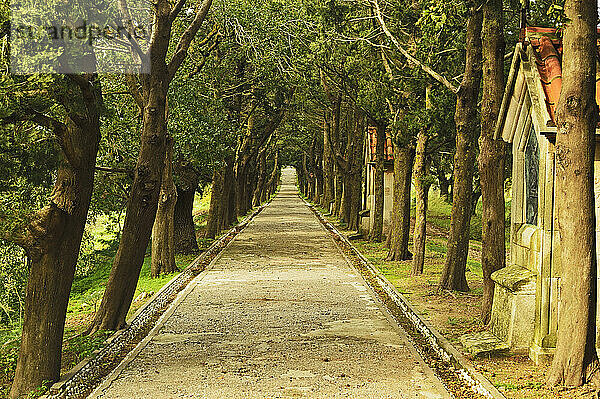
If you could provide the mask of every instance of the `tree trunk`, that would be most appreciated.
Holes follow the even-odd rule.
[[[193,219],[193,208],[196,190],[185,190],[177,186],[177,200],[174,211],[174,224],[176,227],[174,231],[174,242],[176,254],[193,254],[199,252],[199,249],[196,237],[195,225]]]
[[[265,197],[267,179],[266,160],[266,147],[261,149],[258,156],[258,180],[254,191],[253,198],[253,206],[256,207],[260,205],[263,201],[264,195]]]
[[[170,83],[184,60],[191,42],[200,28],[212,4],[212,0],[205,0],[199,8],[192,22],[181,37],[175,55],[166,63],[174,18],[181,8],[173,7],[168,1],[160,0],[153,5],[154,20],[152,35],[148,50],[150,73],[141,75],[141,92],[137,92],[137,85],[132,85],[134,98],[140,98],[138,104],[142,110],[143,122],[140,147],[133,181],[130,192],[122,235],[102,301],[88,332],[99,330],[116,330],[124,327],[127,314],[131,305],[150,238],[157,209],[166,152],[167,108],[167,96]]]
[[[316,204],[320,204],[324,195],[324,190],[323,167],[323,152],[321,144],[323,143],[323,139],[319,138],[317,133],[316,137],[315,148],[315,158],[313,164],[315,168],[315,189],[313,201]]]
[[[352,138],[349,142],[348,159],[350,167],[349,176],[350,205],[349,216],[349,230],[358,231],[360,226],[360,222],[359,213],[362,209],[362,173],[364,165],[365,121],[364,116],[359,108],[355,106],[355,124]]]
[[[314,198],[316,197],[316,171],[315,158],[316,142],[317,142],[316,138],[317,134],[315,133],[311,142],[309,153],[306,157],[306,171],[308,178],[308,190],[307,197],[309,200],[314,202]]]
[[[343,191],[343,176],[344,172],[335,158],[341,155],[340,145],[341,141],[341,106],[343,98],[341,94],[338,94],[335,98],[333,106],[333,127],[330,138],[331,152],[331,156],[333,160],[334,188],[334,200],[332,213],[336,216],[341,216],[341,206]]]
[[[467,27],[465,72],[457,98],[455,117],[456,127],[456,152],[454,160],[454,166],[453,203],[446,261],[439,285],[440,289],[463,291],[469,290],[465,275],[469,244],[469,237],[471,213],[471,200],[475,159],[475,147],[477,140],[477,102],[482,72],[481,68],[482,46],[481,38],[482,18],[482,13],[481,9],[475,9],[469,18]]]
[[[178,254],[191,254],[199,252],[193,215],[193,210],[194,200],[200,177],[196,171],[186,162],[175,162],[175,167],[174,171],[176,176],[177,198],[174,211],[174,224],[176,227],[174,230],[174,238],[175,252]]]
[[[340,220],[344,223],[349,226],[350,220],[351,207],[352,195],[352,177],[350,172],[346,172],[348,173],[344,173],[343,179],[343,183],[342,200],[340,214]]]
[[[374,242],[381,242],[383,230],[384,208],[384,165],[386,138],[386,125],[378,125],[376,129],[376,155],[374,179],[374,192],[375,202],[374,209],[371,210],[373,214],[371,219],[373,224],[370,227],[369,241]]]
[[[87,114],[77,116],[77,124],[70,118],[74,113],[69,112],[66,121],[62,148],[69,147],[68,153],[63,153],[63,159],[56,175],[56,179],[49,205],[37,213],[28,227],[22,242],[16,242],[26,250],[29,263],[29,273],[26,291],[21,343],[15,374],[9,397],[14,398],[26,397],[29,392],[47,382],[54,382],[59,379],[65,318],[73,279],[92,194],[96,161],[100,138],[100,107],[102,95],[99,82],[95,76],[88,81],[87,89],[82,89],[82,98],[78,108],[85,106]]]
[[[267,184],[268,193],[261,199],[261,203],[263,203],[272,195],[276,192],[279,182],[280,167],[279,162],[279,153],[280,152],[276,151],[274,160],[274,164],[272,173]]]
[[[598,382],[598,359],[596,351],[596,316],[597,288],[594,180],[595,133],[598,114],[595,98],[597,72],[596,35],[597,14],[596,1],[566,0],[565,13],[570,22],[566,25],[563,42],[563,75],[562,88],[556,114],[558,130],[556,141],[556,190],[557,224],[560,235],[560,258],[562,266],[560,311],[556,351],[547,379],[550,385],[579,386],[593,379]]]
[[[165,166],[163,171],[160,196],[159,196],[157,212],[153,228],[152,237],[151,277],[154,278],[164,274],[168,274],[178,271],[175,261],[174,232],[175,228],[174,221],[174,213],[177,200],[177,190],[173,180],[173,138],[167,137],[167,149],[165,159]]]
[[[429,191],[431,184],[429,180],[428,171],[427,152],[428,136],[424,128],[418,132],[414,166],[414,180],[416,196],[416,202],[415,223],[413,239],[413,250],[414,254],[411,273],[413,275],[419,275],[423,273],[425,256],[427,215],[428,199]]]
[[[205,238],[214,239],[219,233],[223,224],[223,208],[226,204],[227,198],[223,196],[224,186],[223,182],[224,168],[219,169],[215,169],[213,175],[211,193],[211,199],[209,207],[209,211],[206,230],[205,233]]]
[[[164,81],[152,73],[151,78],[152,87],[143,112],[143,126],[140,148],[134,178],[128,203],[122,235],[121,239],[100,307],[96,313],[90,331],[105,330],[117,330],[126,326],[125,320],[131,304],[152,231],[157,209],[165,158],[166,144],[166,90]]]
[[[450,182],[442,172],[437,174],[440,192],[440,197],[446,202],[451,202],[450,199],[449,191],[450,187]]]
[[[495,271],[505,267],[505,213],[504,190],[505,146],[503,139],[494,140],[496,124],[504,92],[503,68],[504,41],[503,33],[504,29],[502,4],[502,0],[490,0],[484,5],[483,14],[482,41],[486,44],[483,49],[483,90],[481,108],[481,135],[479,140],[480,152],[478,159],[482,202],[482,247],[481,262],[483,274],[483,295],[481,309],[481,319],[484,324],[488,324],[490,320],[494,291],[494,283],[490,276]]]
[[[253,207],[253,196],[255,189],[256,191],[258,177],[257,166],[257,161],[256,157],[252,157],[249,163],[248,171],[247,175],[246,192],[246,208],[247,210],[246,215]]]
[[[230,159],[226,161],[223,173],[222,180],[221,216],[221,229],[226,229],[237,223],[236,204],[237,203],[236,196],[234,166],[234,161]]]
[[[100,330],[117,330],[126,326],[125,320],[131,304],[152,231],[157,208],[166,151],[167,94],[169,85],[168,68],[165,61],[170,38],[172,22],[170,13],[172,9],[167,2],[161,1],[154,8],[156,30],[153,35],[154,39],[150,45],[151,57],[151,74],[144,76],[142,108],[143,124],[140,147],[133,181],[130,191],[121,238],[104,294],[100,305],[88,332]]]
[[[333,212],[335,216],[339,217],[343,214],[341,212],[343,192],[343,183],[344,179],[343,172],[337,165],[334,169],[335,177],[335,198],[333,208]]]
[[[413,275],[420,275],[423,273],[425,257],[426,236],[428,197],[431,184],[429,177],[429,163],[427,149],[429,137],[425,127],[421,127],[423,128],[418,132],[414,168],[414,177],[416,197],[415,222],[413,241],[413,249],[414,255],[411,273]],[[427,111],[432,108],[431,101],[431,86],[429,83],[426,88],[425,97],[425,103]]]
[[[394,143],[394,175],[392,223],[389,236],[389,249],[386,260],[407,260],[412,258],[412,254],[409,252],[408,248],[410,233],[410,225],[411,217],[410,213],[411,197],[411,180],[413,168],[414,154],[414,149],[407,147],[400,147]]]
[[[479,200],[482,196],[482,194],[481,187],[479,187],[473,191],[471,197],[471,216],[475,216],[476,215],[477,207]]]
[[[330,122],[326,120],[324,124],[323,154],[322,159],[323,167],[322,171],[323,181],[323,193],[321,205],[324,208],[329,212],[331,209],[331,203],[335,200],[334,173],[334,165],[333,152],[328,137],[332,133],[328,132],[331,128]]]
[[[237,217],[241,217],[245,216],[248,211],[247,206],[247,183],[248,179],[246,161],[239,161],[235,172],[236,208],[236,213]]]
[[[446,170],[444,166],[442,154],[431,154],[431,158],[435,176],[437,178],[440,192],[439,193],[440,197],[446,202],[450,202],[450,180],[446,176]]]
[[[312,180],[310,172],[308,170],[308,157],[306,153],[303,154],[302,167],[302,175],[303,177],[302,182],[302,186],[301,191],[303,196],[308,198],[311,194],[310,189],[311,191],[311,186]]]

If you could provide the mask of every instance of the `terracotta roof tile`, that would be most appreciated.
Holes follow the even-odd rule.
[[[538,55],[537,66],[540,73],[544,91],[546,95],[546,102],[551,119],[555,122],[555,110],[560,96],[562,84],[562,73],[561,62],[559,55],[552,42],[549,38],[543,36],[539,41],[539,45],[536,49],[536,54]]]
[[[368,132],[370,152],[371,159],[375,161],[376,153],[376,147],[377,141],[376,128],[371,126],[368,127]],[[386,137],[387,141],[385,149],[385,161],[393,161],[394,157],[393,156],[393,145],[391,135],[389,131],[386,131]]]
[[[526,37],[534,48],[536,56],[536,65],[540,75],[545,95],[546,105],[550,116],[553,123],[556,124],[555,111],[560,95],[562,84],[562,43],[556,34],[556,29],[550,28],[528,27],[526,31]],[[600,105],[600,70],[597,70],[596,89],[596,102]]]

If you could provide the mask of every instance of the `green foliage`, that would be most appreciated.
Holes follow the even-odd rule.
[[[106,339],[114,332],[108,331],[98,331],[90,335],[78,335],[66,339],[65,341],[63,350],[70,360],[70,364],[66,366],[70,368],[74,366],[82,360],[92,355],[94,351],[102,347]]]
[[[24,251],[15,245],[0,240],[0,328],[4,326],[10,326],[16,324],[20,324],[25,295],[25,287],[28,273]]]

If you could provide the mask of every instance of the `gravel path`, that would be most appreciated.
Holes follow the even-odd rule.
[[[103,383],[92,396],[96,398],[215,398],[450,398],[448,394],[405,337],[405,333],[393,323],[360,277],[345,261],[342,254],[311,212],[298,197],[293,169],[283,171],[281,192],[223,252],[210,269],[200,274],[180,296],[150,335]]]

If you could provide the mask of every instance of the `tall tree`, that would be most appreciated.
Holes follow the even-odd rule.
[[[58,381],[60,373],[63,333],[68,301],[93,190],[94,173],[100,138],[100,116],[102,108],[102,96],[99,79],[96,75],[74,75],[65,78],[63,83],[57,78],[56,87],[45,87],[46,93],[56,89],[57,107],[63,106],[65,115],[63,122],[48,110],[41,112],[34,106],[28,108],[22,99],[18,110],[3,119],[3,123],[18,123],[22,121],[30,121],[52,132],[60,147],[61,163],[56,173],[54,188],[48,205],[29,218],[30,222],[21,225],[5,238],[14,242],[26,250],[29,262],[29,276],[27,284],[21,345],[15,374],[9,398],[22,398],[46,381]],[[39,91],[43,84],[39,84],[33,92]]]
[[[425,257],[426,234],[428,201],[431,182],[428,175],[429,165],[429,161],[427,151],[429,140],[428,126],[422,126],[417,135],[414,168],[414,181],[416,197],[415,224],[413,237],[413,251],[414,253],[411,274],[415,275],[419,275],[423,273]],[[427,110],[431,111],[431,85],[427,85],[425,100]]]
[[[349,138],[347,154],[348,162],[348,175],[347,182],[344,186],[344,190],[350,192],[350,198],[348,228],[357,232],[360,226],[359,213],[362,208],[362,181],[364,161],[365,125],[365,117],[361,110],[355,106],[354,109],[354,125],[352,128],[351,138]]]
[[[410,233],[410,223],[411,185],[415,152],[413,145],[408,143],[400,143],[396,141],[393,143],[394,159],[393,207],[391,225],[391,230],[388,238],[389,244],[389,249],[386,260],[407,260],[413,258],[408,248]]]
[[[457,97],[455,116],[456,130],[456,152],[454,161],[453,205],[451,213],[451,223],[446,260],[439,285],[441,289],[464,291],[469,290],[465,274],[469,245],[470,220],[472,213],[471,199],[476,155],[476,148],[478,127],[477,120],[477,103],[482,74],[482,68],[481,64],[482,50],[481,32],[482,26],[482,10],[478,5],[474,5],[467,23],[465,68],[462,82]]]
[[[556,200],[558,229],[560,233],[560,257],[563,272],[561,278],[561,302],[556,351],[546,381],[551,385],[579,386],[598,376],[598,359],[596,351],[597,262],[596,257],[594,174],[595,133],[598,120],[598,109],[596,104],[597,54],[597,2],[592,0],[566,0],[565,13],[568,20],[564,31],[562,67],[563,75],[562,87],[556,114],[558,131],[556,141]]]
[[[504,47],[504,30],[502,0],[489,0],[484,4],[483,13],[482,42],[486,44],[483,47],[483,83],[481,107],[481,135],[479,141],[480,154],[478,158],[482,205],[482,247],[481,260],[483,275],[483,296],[481,308],[481,319],[485,325],[489,322],[492,308],[494,292],[494,283],[490,275],[495,271],[505,267],[505,224],[504,219],[505,213],[504,190],[505,142],[500,138],[494,139],[495,129],[504,91],[503,61]]]
[[[175,261],[174,237],[175,227],[174,212],[177,200],[177,189],[173,180],[173,147],[174,143],[172,137],[167,137],[167,147],[162,177],[161,189],[159,195],[157,211],[152,233],[151,277],[156,278],[163,274],[169,274],[178,270]]]
[[[159,0],[154,6],[154,28],[148,50],[149,74],[140,75],[138,79],[129,79],[129,86],[132,94],[142,112],[143,123],[140,148],[133,183],[131,187],[121,239],[105,291],[102,300],[89,331],[122,329],[125,325],[125,320],[132,301],[155,219],[161,185],[167,146],[167,96],[170,84],[186,58],[191,43],[205,20],[213,0],[204,0],[197,9],[192,21],[182,34],[174,50],[171,59],[167,60],[174,23],[186,2],[181,0],[174,6],[167,0]],[[123,0],[119,2],[122,13],[129,16],[127,2]]]

